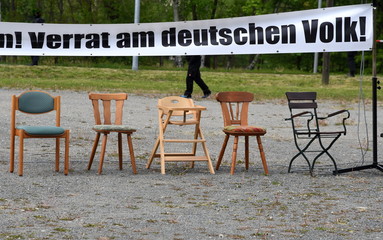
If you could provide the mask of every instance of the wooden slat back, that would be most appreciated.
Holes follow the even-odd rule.
[[[315,92],[286,92],[286,96],[288,100],[288,104],[290,109],[316,109],[317,107],[316,99],[317,93]]]
[[[112,125],[110,124],[118,125],[122,125],[123,110],[124,102],[129,96],[125,93],[89,93],[89,98],[92,102],[94,114],[95,124],[98,125],[104,124],[105,125]],[[114,123],[112,120],[112,102],[114,101],[116,106],[115,110]],[[102,108],[101,110],[100,102],[102,102]],[[101,116],[102,113],[102,118]]]
[[[248,125],[248,110],[249,104],[254,98],[254,94],[247,92],[221,92],[216,95],[217,102],[220,102],[221,107],[224,121],[224,126],[235,125]]]
[[[286,92],[286,97],[287,95],[288,100],[316,100],[317,94],[316,92]]]

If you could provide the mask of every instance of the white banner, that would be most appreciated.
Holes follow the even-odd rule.
[[[186,55],[216,55],[314,52],[362,51],[370,51],[373,44],[373,7],[369,4],[347,6],[292,12],[245,17],[196,21],[156,23],[126,24],[62,24],[18,23],[0,22],[0,55],[23,55],[68,56],[163,56]]]

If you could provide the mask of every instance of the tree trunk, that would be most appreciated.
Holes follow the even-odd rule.
[[[329,84],[329,80],[330,64],[330,54],[329,52],[326,52],[324,53],[323,54],[322,74],[322,83],[323,85],[327,85]]]
[[[327,85],[329,84],[330,68],[330,53],[328,52],[324,52],[323,55],[322,72],[322,83],[323,85]],[[334,4],[334,0],[326,0],[326,6],[328,7],[332,7]]]
[[[218,0],[214,0],[213,5],[212,11],[211,14],[211,19],[215,19],[216,12],[217,10]]]
[[[255,55],[254,56],[253,54],[252,59],[250,63],[246,68],[246,69],[251,70],[252,70],[256,67],[255,66],[259,59],[260,55],[258,54]]]
[[[172,0],[173,12],[174,22],[176,22],[180,21],[179,12],[179,0]],[[181,56],[175,56],[175,60],[174,64],[175,66],[180,68],[183,67],[183,63],[182,58]]]

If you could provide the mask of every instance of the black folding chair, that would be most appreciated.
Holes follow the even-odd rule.
[[[289,173],[293,162],[297,157],[302,156],[306,161],[310,170],[310,174],[313,174],[314,165],[318,158],[325,154],[330,158],[334,165],[335,169],[334,174],[337,174],[338,169],[335,160],[328,151],[341,135],[346,135],[346,127],[345,122],[350,116],[349,110],[342,110],[329,114],[325,117],[318,117],[317,112],[316,92],[285,92],[288,100],[288,104],[291,116],[291,117],[284,120],[291,120],[295,144],[299,152],[291,159],[288,170]],[[341,124],[337,125],[335,129],[324,131],[320,128],[327,127],[331,127],[320,123],[323,120],[329,119],[340,114]],[[314,152],[318,153],[314,158],[312,164],[310,162],[306,154],[304,154],[310,152]],[[318,141],[320,148],[315,150],[309,148],[316,140]],[[323,139],[330,139],[324,143]]]

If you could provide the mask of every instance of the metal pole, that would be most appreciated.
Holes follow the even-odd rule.
[[[135,10],[134,19],[134,23],[138,24],[140,22],[139,18],[140,20],[140,0],[135,0]],[[132,70],[138,70],[138,56],[133,56],[132,61]]]
[[[377,58],[377,54],[376,43],[379,41],[374,41],[372,51],[372,75],[373,73],[372,82],[372,138],[373,146],[372,148],[373,160],[372,164],[355,167],[339,170],[338,169],[338,173],[343,173],[362,170],[375,168],[383,172],[383,164],[378,164],[378,151],[377,136],[378,138],[377,129],[377,117],[378,119],[377,110],[377,91],[381,89],[379,85],[380,83],[377,78],[376,73],[377,75],[376,62]],[[374,0],[373,3],[374,8],[373,17],[373,40],[376,36],[376,16],[377,12],[376,7],[376,0]]]
[[[316,52],[314,54],[314,62],[313,69],[313,73],[317,73],[318,67],[318,60],[319,54],[320,53]],[[322,0],[318,0],[318,8],[321,8],[322,4]]]

